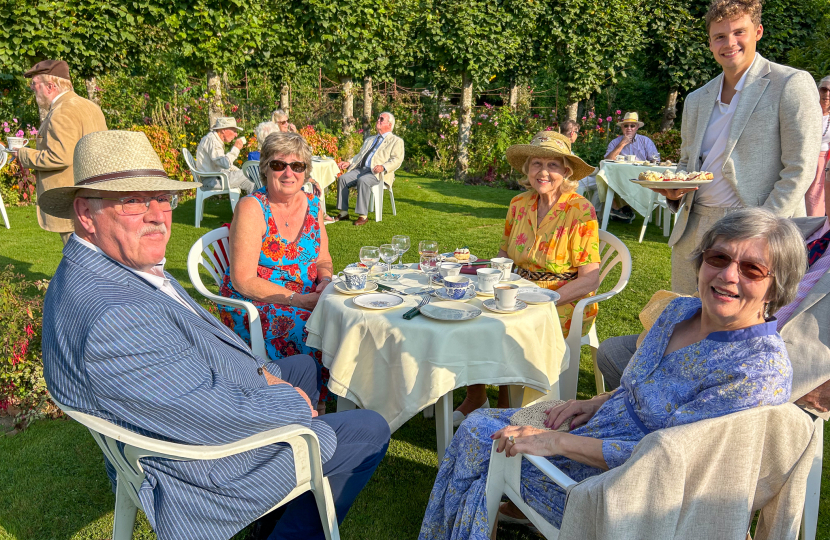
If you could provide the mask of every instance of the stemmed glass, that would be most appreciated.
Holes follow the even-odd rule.
[[[362,246],[359,255],[360,262],[366,266],[369,270],[370,275],[373,268],[380,260],[380,249],[375,246]]]
[[[661,157],[659,153],[655,153],[650,156],[651,158],[652,163],[655,165],[659,165]]]
[[[433,240],[423,240],[419,242],[418,250],[420,257],[420,269],[427,275],[428,281],[431,285],[433,275],[437,272],[438,252],[438,242]]]
[[[393,280],[399,277],[391,273],[391,264],[397,257],[398,252],[396,247],[391,244],[382,244],[380,247],[380,256],[383,262],[387,264],[387,271],[380,277],[385,280]]]
[[[408,267],[403,264],[401,264],[402,260],[402,256],[409,250],[411,245],[409,236],[401,235],[395,235],[392,239],[392,245],[394,245],[398,253],[399,263],[392,268],[399,269],[405,269]]]

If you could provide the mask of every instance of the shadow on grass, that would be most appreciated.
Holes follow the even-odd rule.
[[[15,273],[22,273],[30,280],[51,279],[53,275],[48,275],[41,272],[32,271],[32,263],[19,260],[4,256],[0,253],[0,269],[4,269],[7,265],[13,265]]]
[[[395,202],[402,202],[431,211],[438,213],[444,213],[456,216],[465,216],[489,219],[504,219],[506,213],[506,209],[502,207],[483,207],[435,201],[423,201],[407,198],[397,198]]]

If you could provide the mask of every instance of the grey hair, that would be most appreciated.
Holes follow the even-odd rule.
[[[283,110],[282,108],[275,110],[272,114],[272,122],[277,122],[282,119],[288,120],[288,113]]]
[[[579,125],[576,121],[569,119],[563,121],[560,127],[560,133],[565,135],[569,135],[575,131],[579,129]]]
[[[271,121],[267,121],[261,123],[257,125],[254,131],[258,144],[258,148],[261,150],[265,140],[267,136],[271,134],[279,131],[279,127],[275,122]]]
[[[396,120],[394,116],[391,112],[385,111],[380,114],[381,115],[387,115],[387,118],[390,123],[391,128],[390,128],[393,132],[394,130]]]
[[[38,77],[40,77],[40,81],[44,83],[50,83],[58,87],[61,92],[74,91],[74,87],[72,81],[68,79],[63,78],[48,74],[39,74]]]
[[[311,167],[312,148],[301,134],[290,132],[280,132],[278,131],[267,136],[262,145],[260,165],[259,164],[260,175],[263,185],[267,185],[267,172],[269,169],[268,163],[278,156],[296,155],[300,160],[306,164],[305,181],[310,177]]]
[[[560,156],[553,158],[540,158],[543,159],[557,159],[562,161],[563,167],[570,171],[570,173],[563,176],[563,180],[560,189],[562,194],[569,193],[576,190],[579,183],[578,181],[570,180],[573,174],[573,168],[568,159],[564,156]],[[530,161],[533,157],[540,157],[538,156],[529,156],[526,159],[522,167],[522,171],[525,176],[517,182],[518,184],[528,190],[533,190],[532,184],[530,182],[528,174]]]
[[[825,87],[830,88],[830,75],[828,75],[821,79],[818,84],[818,88],[820,88]]]
[[[728,214],[720,219],[706,232],[697,248],[691,253],[690,258],[694,265],[697,274],[701,268],[703,252],[715,244],[719,237],[731,241],[738,241],[759,238],[767,241],[773,282],[767,292],[768,312],[771,316],[782,307],[792,302],[796,296],[799,284],[807,267],[807,256],[804,240],[798,229],[790,219],[782,218],[763,208],[745,208]]]

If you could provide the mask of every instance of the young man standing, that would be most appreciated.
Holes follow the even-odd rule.
[[[683,110],[681,155],[678,170],[712,172],[715,180],[697,189],[655,190],[667,196],[671,210],[677,213],[680,203],[684,205],[669,242],[672,247],[672,291],[691,295],[697,288],[697,281],[688,257],[710,225],[730,211],[742,207],[764,206],[778,216],[805,216],[804,195],[813,179],[819,151],[821,115],[815,83],[809,73],[771,62],[756,53],[756,45],[763,35],[761,0],[713,0],[706,16],[710,50],[724,72],[687,97]]]

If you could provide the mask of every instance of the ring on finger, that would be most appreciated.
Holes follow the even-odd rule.
[[[515,440],[513,435],[509,436],[508,440],[511,444],[515,444]]]

